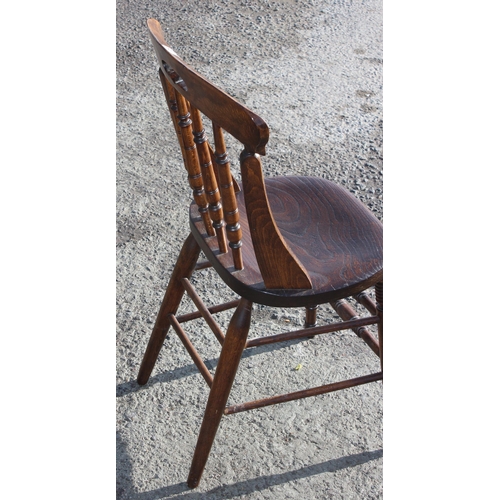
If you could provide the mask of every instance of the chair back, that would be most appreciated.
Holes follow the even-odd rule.
[[[242,238],[236,193],[240,189],[233,179],[226,149],[223,131],[229,133],[244,146],[240,158],[244,191],[247,209],[250,203],[256,206],[258,210],[247,210],[250,232],[256,257],[267,288],[310,288],[310,281],[301,265],[282,237],[272,216],[267,198],[259,155],[265,155],[265,149],[269,136],[269,128],[263,119],[219,89],[183,62],[171,48],[167,46],[160,24],[155,19],[149,19],[147,24],[160,67],[159,74],[174,126],[176,131],[194,200],[197,205],[208,235],[217,236],[220,253],[226,253],[231,247],[235,269],[243,269]],[[209,144],[202,120],[202,114],[212,122],[215,151]],[[288,263],[282,272],[271,261]],[[266,228],[267,234],[255,231],[256,227]],[[274,258],[269,258],[271,250]]]

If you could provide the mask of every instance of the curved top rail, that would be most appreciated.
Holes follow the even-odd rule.
[[[179,57],[165,42],[163,32],[158,21],[150,18],[147,23],[154,48],[162,71],[176,90],[211,120],[242,143],[247,151],[264,155],[269,136],[269,129],[264,120],[227,94],[216,87],[182,61]]]

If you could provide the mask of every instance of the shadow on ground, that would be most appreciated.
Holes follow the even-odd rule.
[[[198,368],[193,363],[170,371],[162,372],[150,378],[145,386],[141,386],[134,380],[132,380],[116,385],[116,397],[122,397],[137,392],[141,390],[145,390],[155,384],[176,380],[199,373]],[[242,355],[241,359],[280,349],[302,342],[306,342],[308,339],[296,339],[278,344],[261,346],[245,350]],[[204,361],[208,369],[213,371],[218,363],[218,357]]]
[[[229,499],[258,491],[262,491],[275,486],[320,474],[329,473],[334,473],[343,469],[360,465],[382,457],[383,453],[382,449],[374,450],[337,458],[284,473],[268,475],[246,480],[229,485],[220,486],[208,491],[199,492],[188,488],[186,482],[176,484],[145,492],[138,492],[134,491],[131,475],[132,474],[131,461],[127,453],[125,444],[118,435],[117,450],[117,460],[121,465],[123,476],[117,480],[117,500],[155,500],[180,498],[192,500],[201,500],[209,498]]]

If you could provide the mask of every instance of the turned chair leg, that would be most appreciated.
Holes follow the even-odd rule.
[[[187,484],[191,488],[197,487],[201,478],[204,469],[225,408],[247,338],[250,325],[252,302],[242,298],[230,322],[216,370],[199,435],[192,462]]]
[[[383,281],[377,283],[375,288],[377,309],[377,314],[379,317],[378,329],[379,345],[380,360],[381,366],[381,371],[383,371]]]
[[[170,326],[169,315],[176,312],[182,299],[185,290],[181,282],[182,278],[189,278],[194,270],[200,252],[200,248],[191,233],[186,240],[183,246],[171,277],[146,350],[142,362],[139,372],[137,382],[141,385],[146,384],[151,374]]]

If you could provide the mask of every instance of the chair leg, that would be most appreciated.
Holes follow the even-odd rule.
[[[316,305],[312,305],[314,306],[307,306],[306,309],[305,327],[308,328],[317,326],[317,312],[318,306]]]
[[[187,484],[191,488],[197,487],[201,478],[206,463],[227,401],[246,342],[250,325],[252,302],[242,298],[230,322],[216,370],[193,458]]]
[[[183,246],[171,277],[146,350],[142,362],[139,372],[137,382],[141,385],[146,384],[151,374],[170,326],[168,316],[176,312],[182,299],[185,290],[181,283],[182,278],[189,278],[194,270],[200,252],[200,248],[191,233],[186,240]]]
[[[379,317],[378,331],[380,360],[381,366],[381,371],[383,371],[383,281],[377,283],[375,287],[376,298],[377,310],[377,314]]]
[[[318,306],[316,305],[312,305],[314,306],[306,306],[305,328],[308,328],[317,326],[317,310]],[[314,335],[307,337],[311,339],[315,337]]]

